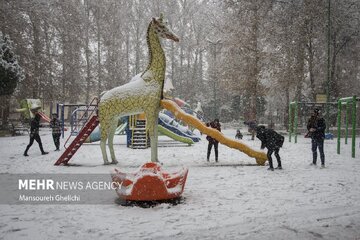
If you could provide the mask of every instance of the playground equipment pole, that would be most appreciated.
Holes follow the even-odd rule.
[[[298,102],[296,101],[289,103],[289,142],[291,142],[291,137],[293,132],[294,134],[295,143],[297,143],[297,138],[298,120]],[[292,121],[292,114],[294,114],[294,121]],[[294,112],[293,109],[293,105],[294,107]]]
[[[340,143],[341,127],[341,112],[342,108],[341,107],[342,103],[339,98],[338,103],[338,107],[337,124],[337,154],[340,154],[340,145],[341,141]]]
[[[352,116],[352,157],[355,158],[355,149],[356,133],[356,104],[357,100],[356,96],[353,96],[353,100],[352,101],[353,103],[352,108],[352,113],[353,111]]]
[[[64,138],[64,125],[65,127],[64,118],[64,106],[62,103],[61,108],[61,116],[62,130],[62,138]]]
[[[330,47],[331,29],[331,0],[328,0],[328,17],[327,36],[327,72],[326,91],[326,102],[329,103],[330,95],[330,80],[331,76],[330,71]],[[330,110],[329,107],[330,107],[328,103],[326,106],[326,118],[325,116],[326,122],[326,132],[329,132],[329,115]]]
[[[59,104],[57,102],[56,107],[56,113],[59,117],[60,116],[59,113]]]
[[[345,143],[347,146],[348,140],[348,130],[349,124],[347,123],[349,123],[348,119],[350,118],[349,113],[348,102],[346,102],[345,105],[345,114],[346,122],[345,137]]]
[[[288,125],[290,126],[288,126],[289,130],[289,142],[291,142],[292,128],[292,109],[291,104],[293,103],[290,103],[289,106],[289,110],[288,123],[289,121]]]
[[[342,103],[345,103],[346,109],[347,110],[348,103],[352,104],[352,152],[352,157],[355,158],[355,154],[356,134],[356,104],[357,100],[356,95],[352,97],[342,98],[338,100],[338,114],[337,121],[338,119],[337,146],[337,153],[340,154],[340,147],[341,141],[340,143],[341,127],[341,113]],[[346,120],[346,128],[348,127],[348,123],[349,117],[347,117]],[[348,115],[347,111],[346,115]],[[345,141],[347,137],[348,136],[346,136]]]
[[[298,104],[296,100],[295,103],[295,111],[294,109],[295,114],[294,118],[295,126],[295,130],[294,128],[295,134],[295,143],[297,143],[297,137],[298,121]]]

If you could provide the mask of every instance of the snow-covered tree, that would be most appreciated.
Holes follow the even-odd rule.
[[[19,64],[16,56],[13,49],[13,44],[8,35],[4,35],[0,30],[0,96],[7,95],[12,95],[19,81],[23,79],[24,75],[23,70]]]
[[[8,123],[7,121],[9,110],[9,98],[14,92],[17,86],[18,82],[22,80],[24,76],[23,70],[19,64],[13,48],[13,44],[8,35],[4,35],[0,30],[0,91],[2,114],[3,118],[2,120],[2,124]]]

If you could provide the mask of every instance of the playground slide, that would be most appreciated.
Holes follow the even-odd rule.
[[[177,141],[183,142],[188,144],[191,145],[200,140],[200,138],[195,135],[186,127],[182,126],[174,119],[163,113],[159,113],[158,126],[158,131],[163,134]]]
[[[173,119],[164,114],[160,113],[159,116],[159,121],[158,128],[159,132],[177,141],[183,142],[191,145],[200,140],[201,139],[197,137],[191,132],[186,128],[181,126]],[[86,140],[85,143],[90,143],[98,141],[100,141],[100,132],[99,127],[98,125]],[[124,123],[120,125],[119,125],[115,132],[117,135],[124,131],[127,126],[127,122]]]
[[[38,113],[44,121],[48,122],[49,124],[51,120],[50,117],[48,117],[45,113],[41,112],[38,112]]]
[[[115,135],[120,135],[123,131],[124,133],[126,126],[127,128],[127,122],[124,123],[119,125],[116,130],[115,133]]]
[[[99,125],[91,132],[91,133],[89,137],[87,137],[87,140],[86,138],[85,143],[90,143],[100,141],[100,137],[101,137]]]
[[[99,126],[97,126],[90,135],[85,141],[85,143],[90,143],[100,141],[101,136]],[[120,133],[120,132],[124,131],[127,125],[127,122],[118,126],[118,127],[115,132],[115,134],[119,135]]]
[[[158,125],[158,131],[162,134],[167,136],[173,139],[173,140],[181,142],[186,143],[190,145],[194,144],[194,141],[190,138],[185,137],[181,136],[178,135],[165,127],[161,126],[163,125]]]
[[[237,149],[251,157],[256,159],[257,164],[264,165],[267,160],[267,157],[265,153],[261,151],[257,151],[252,149],[248,146],[244,144],[239,141],[227,138],[220,132],[215,129],[208,127],[202,122],[193,116],[186,113],[180,108],[172,101],[163,99],[161,102],[161,106],[166,109],[170,111],[174,114],[177,119],[179,119],[196,128],[203,133],[212,137],[219,141],[221,143],[231,148]]]

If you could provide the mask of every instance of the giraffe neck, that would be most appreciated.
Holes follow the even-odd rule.
[[[160,42],[159,38],[154,29],[151,22],[149,25],[147,33],[147,41],[149,53],[149,63],[147,67],[145,72],[147,71],[151,71],[153,75],[153,77],[157,82],[161,83],[163,88],[164,83],[165,73],[166,64],[165,55]]]

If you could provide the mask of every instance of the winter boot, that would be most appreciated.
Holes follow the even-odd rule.
[[[23,155],[25,156],[29,156],[28,153],[27,153],[30,147],[27,146],[26,150],[25,150]]]
[[[41,143],[39,144],[40,150],[42,155],[45,155],[49,153],[47,152],[45,152]]]

